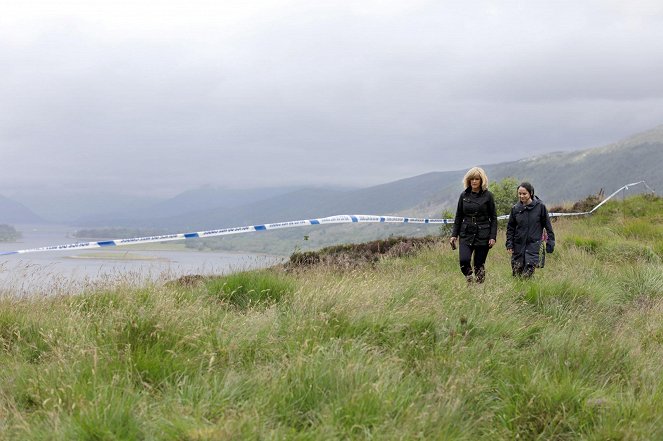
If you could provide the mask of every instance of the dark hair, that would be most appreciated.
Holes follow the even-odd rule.
[[[522,182],[518,187],[518,188],[522,187],[526,189],[529,193],[531,198],[532,197],[534,196],[534,187],[528,182]]]

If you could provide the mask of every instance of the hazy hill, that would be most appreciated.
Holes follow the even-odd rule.
[[[22,204],[6,197],[0,195],[0,224],[25,223],[42,223],[45,221],[38,216],[38,215]]]
[[[45,221],[64,224],[76,224],[75,220],[94,214],[96,220],[112,217],[111,213],[124,212],[136,213],[145,207],[149,207],[158,202],[159,198],[133,195],[120,194],[109,191],[91,193],[82,188],[76,191],[54,187],[37,191],[25,190],[12,195],[12,199],[19,201],[29,208]]]
[[[611,192],[625,184],[645,180],[650,187],[659,190],[663,189],[663,124],[651,130],[607,146],[566,153],[555,153],[508,163],[486,166],[487,171],[496,179],[510,176],[530,180],[545,200],[551,202],[559,202],[579,199],[602,188],[607,192]]]
[[[341,199],[344,191],[321,189],[302,189],[293,192],[244,205],[235,207],[217,207],[212,209],[199,211],[165,219],[149,220],[147,225],[156,224],[160,226],[175,228],[182,227],[192,229],[201,229],[216,228],[220,226],[231,224],[264,223],[266,213],[275,221],[288,220],[294,216],[305,217],[315,216],[315,213],[324,212],[327,202]]]
[[[150,202],[138,207],[128,207],[129,209],[101,215],[94,212],[88,215],[79,217],[73,223],[79,225],[128,225],[132,226],[150,224],[153,219],[169,219],[167,221],[157,223],[161,226],[176,222],[184,222],[184,226],[189,224],[191,220],[199,217],[198,213],[211,212],[226,212],[239,206],[250,204],[258,204],[264,200],[270,200],[285,194],[298,191],[300,187],[276,187],[270,188],[236,189],[205,187],[186,191],[171,198]]]
[[[433,172],[363,189],[334,189],[285,187],[239,190],[205,188],[188,191],[168,200],[152,200],[132,204],[121,211],[117,205],[113,214],[88,204],[88,216],[67,219],[80,226],[114,226],[196,230],[259,223],[264,223],[341,214],[402,214],[425,217],[440,217],[444,209],[453,209],[461,189],[461,179],[466,170]],[[608,193],[627,183],[644,180],[655,189],[663,189],[663,176],[659,164],[663,163],[663,124],[653,129],[607,146],[571,152],[553,153],[511,162],[483,165],[494,182],[511,175],[518,180],[529,180],[546,203],[552,204],[576,200],[603,189]]]
[[[663,187],[663,171],[660,164],[663,164],[663,124],[651,130],[606,146],[571,152],[558,152],[505,163],[483,165],[491,181],[498,181],[507,177],[513,177],[520,181],[529,181],[535,186],[535,191],[548,205],[578,200],[603,189],[608,194],[629,183],[645,180],[650,187],[660,191]],[[442,174],[438,174],[438,184],[441,190],[429,200],[409,211],[415,215],[426,216],[438,216],[440,211],[446,208],[452,208],[461,189],[460,181],[463,174],[461,171],[457,180],[450,182]],[[645,190],[644,185],[631,190],[637,192]]]
[[[151,227],[195,229],[207,229],[227,225],[263,223],[352,213],[383,214],[397,213],[431,200],[440,194],[440,187],[450,187],[452,182],[457,186],[464,172],[446,172],[432,173],[358,190],[302,189],[263,200],[235,207],[217,207],[206,210],[200,210],[172,217],[116,220],[118,224]]]
[[[416,216],[440,217],[443,209],[453,209],[461,189],[461,180],[466,170],[444,172],[433,172],[385,184],[363,189],[343,191],[315,190],[301,190],[258,202],[236,207],[231,210],[224,209],[202,210],[167,219],[152,219],[150,224],[173,228],[215,228],[221,226],[270,222],[342,214],[362,213],[371,214],[406,214]],[[537,193],[549,204],[576,200],[603,189],[609,193],[627,183],[644,180],[653,188],[663,188],[663,174],[660,169],[663,159],[663,125],[654,129],[607,146],[572,152],[556,153],[509,162],[484,166],[491,180],[497,181],[509,176],[532,182]]]

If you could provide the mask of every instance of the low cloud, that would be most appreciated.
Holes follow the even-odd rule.
[[[152,194],[173,194],[199,185],[254,186],[293,184],[373,185],[422,173],[511,160],[557,150],[577,149],[602,145],[663,123],[663,85],[656,76],[663,69],[663,14],[655,2],[508,3],[482,2],[342,2],[311,4],[307,2],[192,3],[185,9],[178,3],[142,2],[131,8],[128,3],[70,2],[61,11],[17,6],[1,18],[0,68],[0,147],[3,157],[0,181],[3,195],[42,184]]]

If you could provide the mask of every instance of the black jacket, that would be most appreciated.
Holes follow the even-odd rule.
[[[522,265],[542,266],[542,262],[543,254],[540,258],[540,248],[542,240],[543,230],[545,228],[548,236],[547,245],[547,252],[552,252],[555,245],[555,237],[548,212],[546,207],[536,195],[529,205],[524,205],[520,202],[516,203],[511,210],[507,226],[506,239],[506,248],[513,250],[512,257],[512,261],[517,262]]]
[[[488,246],[489,239],[496,239],[497,233],[497,216],[494,198],[491,192],[487,190],[482,190],[478,193],[473,194],[469,186],[460,196],[457,207],[452,234],[453,237],[458,237],[464,242],[471,246]]]

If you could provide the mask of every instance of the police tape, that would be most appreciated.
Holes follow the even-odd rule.
[[[336,215],[328,217],[244,226],[186,233],[181,233],[91,242],[84,242],[11,251],[0,251],[0,255],[8,255],[50,251],[77,250],[162,242],[238,234],[316,225],[326,225],[348,223],[389,223],[442,225],[454,223],[454,219],[440,219],[392,216],[386,215]],[[591,214],[602,205],[621,191],[636,185],[643,184],[653,192],[643,180],[623,186],[606,198],[599,204],[589,211],[573,213],[549,213],[550,217],[573,216],[578,216]],[[510,215],[500,215],[498,219],[508,219]]]

